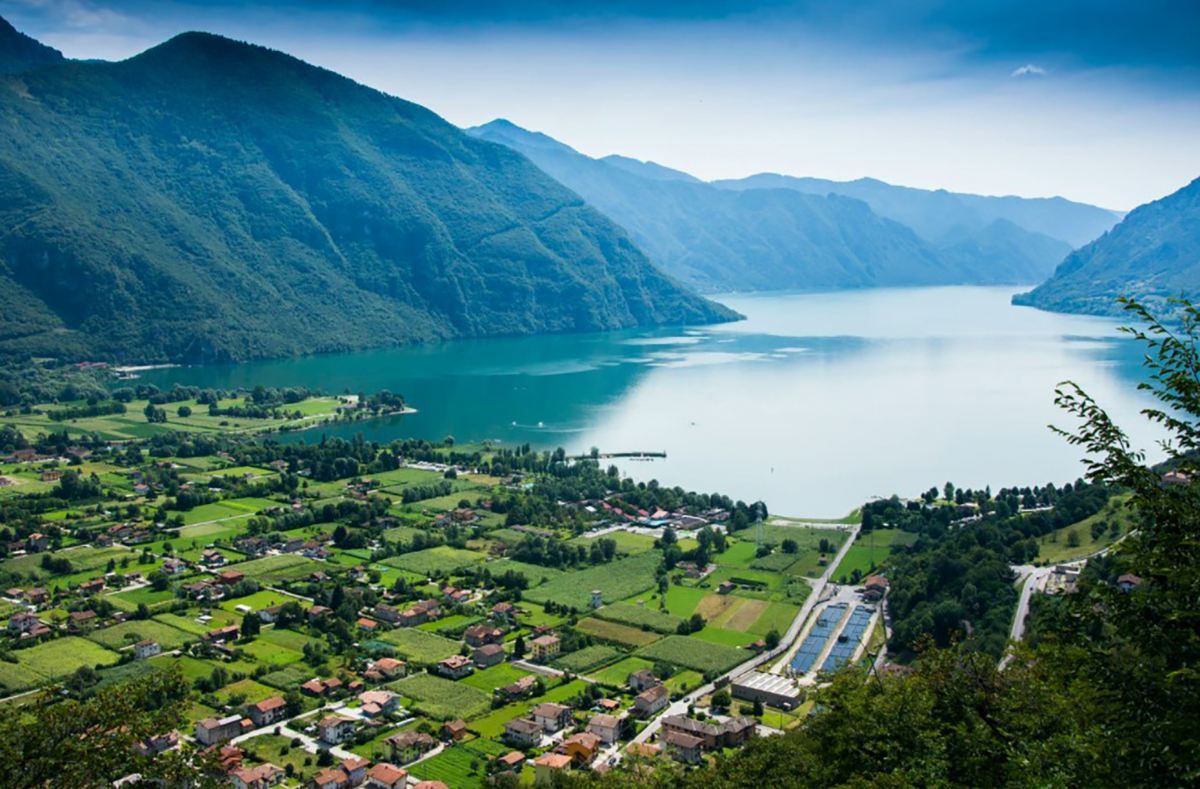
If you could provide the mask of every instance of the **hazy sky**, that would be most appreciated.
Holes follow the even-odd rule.
[[[590,155],[620,153],[669,165],[709,180],[765,171],[847,180],[868,175],[895,183],[991,194],[1060,195],[1123,210],[1173,191],[1200,175],[1200,1],[1024,0],[902,0],[781,2],[553,3],[423,1],[318,3],[287,0],[271,3],[183,0],[0,0],[0,13],[20,29],[76,58],[125,58],[184,30],[207,30],[281,49],[397,96],[421,103],[463,127],[502,117],[559,139]]]

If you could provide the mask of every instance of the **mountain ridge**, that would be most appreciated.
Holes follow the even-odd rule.
[[[1181,296],[1195,301],[1200,300],[1200,177],[1175,192],[1136,208],[1106,234],[1068,256],[1049,279],[1030,292],[1014,296],[1013,303],[1053,311],[1116,316],[1124,311],[1117,297],[1133,297],[1157,314],[1170,316],[1174,311],[1169,299]]]
[[[624,231],[510,149],[470,138],[429,110],[273,50],[202,32],[187,32],[121,62],[69,62],[0,79],[0,118],[11,132],[0,143],[0,352],[138,361],[228,361],[487,335],[582,331],[729,320],[737,314],[691,293],[653,267]]]

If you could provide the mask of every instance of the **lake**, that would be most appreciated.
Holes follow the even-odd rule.
[[[402,393],[420,413],[333,428],[326,434],[349,436],[358,431],[376,442],[405,437],[484,439],[584,452],[665,451],[668,459],[620,464],[633,477],[764,502],[775,512],[814,517],[837,517],[875,495],[913,495],[948,480],[967,488],[1070,481],[1080,475],[1079,453],[1046,427],[1065,420],[1053,404],[1054,384],[1067,378],[1081,384],[1130,430],[1137,446],[1148,447],[1153,434],[1135,414],[1151,400],[1134,388],[1141,375],[1141,349],[1116,332],[1116,320],[1052,314],[1008,304],[1016,288],[941,287],[788,294],[731,295],[717,299],[747,316],[747,320],[723,326],[461,341],[426,346],[228,365],[146,371],[142,380],[164,387],[176,382],[218,387],[308,385],[331,392],[391,390]]]

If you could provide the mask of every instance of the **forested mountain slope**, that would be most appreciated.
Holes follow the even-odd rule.
[[[687,291],[654,268],[621,229],[513,151],[466,135],[431,112],[280,53],[207,34],[187,33],[121,63],[63,62],[0,79],[0,351],[17,354],[95,356],[128,361],[212,361],[298,354],[463,336],[589,330],[731,319],[734,314]],[[12,56],[11,35],[0,44]]]

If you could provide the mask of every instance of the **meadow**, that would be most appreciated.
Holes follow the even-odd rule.
[[[553,601],[557,603],[574,607],[581,611],[589,608],[592,589],[600,590],[605,603],[616,602],[652,588],[655,583],[655,571],[659,562],[658,552],[649,552],[582,569],[551,581],[526,592],[525,597],[536,602]]]
[[[490,708],[491,695],[476,688],[422,672],[391,683],[387,686],[402,696],[413,699],[415,709],[428,717],[443,721],[457,718],[468,719],[479,716]]]
[[[637,655],[650,660],[660,660],[674,665],[692,669],[704,673],[722,673],[752,656],[748,651],[721,644],[709,643],[685,636],[671,635],[638,650]]]

